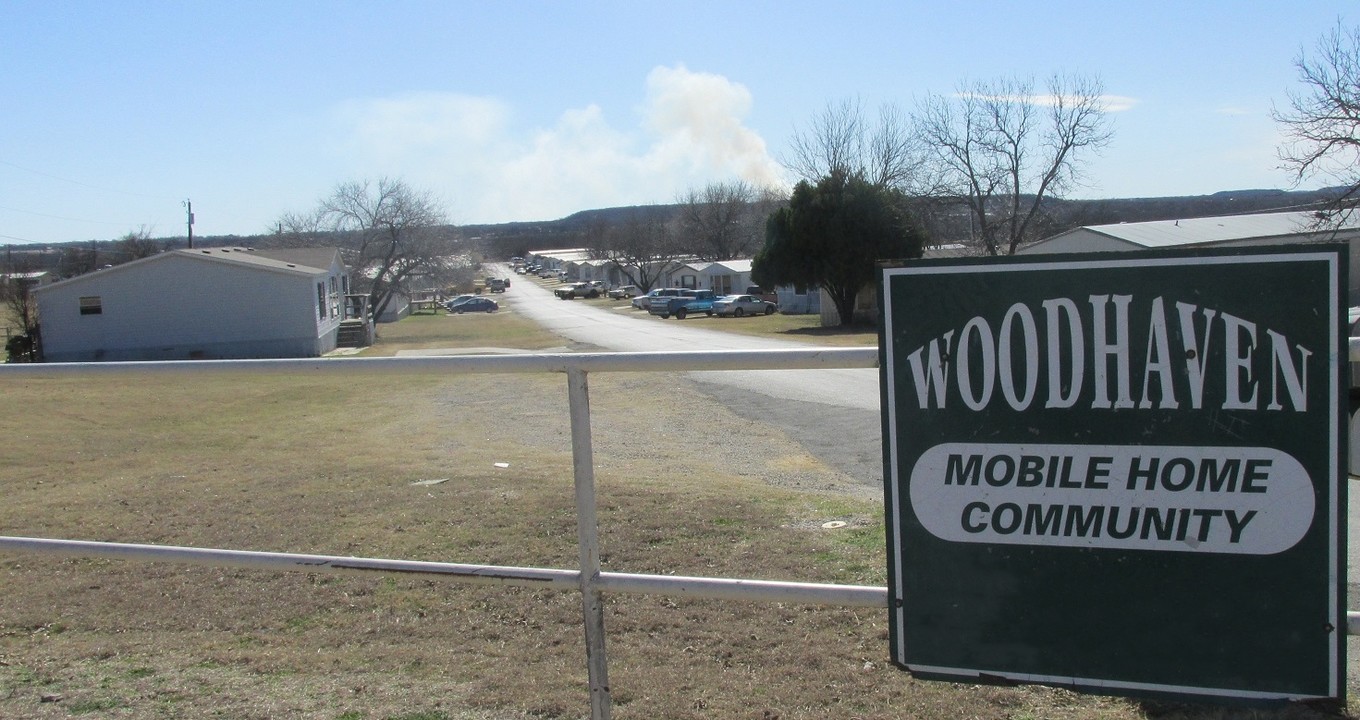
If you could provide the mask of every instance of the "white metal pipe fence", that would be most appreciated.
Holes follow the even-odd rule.
[[[886,587],[601,572],[600,566],[587,374],[594,372],[635,372],[876,368],[880,357],[876,348],[802,350],[662,352],[451,356],[404,358],[318,359],[37,364],[0,365],[0,378],[75,375],[199,373],[263,374],[290,373],[531,373],[564,373],[567,377],[578,529],[579,566],[577,570],[516,567],[182,547],[0,536],[0,551],[27,552],[146,561],[161,561],[313,573],[392,573],[417,574],[468,583],[577,589],[582,595],[592,719],[609,718],[611,710],[602,597],[604,593],[657,594],[750,601],[879,608],[889,605]],[[1347,612],[1347,634],[1360,636],[1360,612]],[[1360,362],[1360,338],[1350,338],[1350,359]]]
[[[578,570],[552,569],[322,555],[228,550],[156,545],[0,536],[0,549],[15,552],[31,552],[73,557],[91,557],[125,560],[173,562],[209,566],[306,573],[352,574],[376,573],[422,575],[470,584],[532,587],[560,590],[580,589],[582,576]],[[599,590],[610,593],[665,595],[680,597],[871,608],[887,606],[887,587],[697,577],[600,572],[597,583]]]

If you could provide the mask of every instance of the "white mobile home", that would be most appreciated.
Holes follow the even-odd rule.
[[[715,262],[695,261],[680,265],[668,272],[666,284],[670,286],[698,289],[710,289],[720,295],[737,294],[744,293],[751,284],[750,280],[752,259],[740,259]]]
[[[349,291],[349,278],[338,251],[333,248],[258,251],[244,248],[212,248],[170,251],[35,289],[44,359],[53,362],[219,358],[317,357],[334,349],[344,311],[344,297]]]
[[[548,268],[567,271],[569,280],[579,278],[581,264],[590,259],[590,251],[585,248],[572,248],[570,249],[558,249],[530,251],[526,254],[530,259]]]
[[[1152,249],[1180,249],[1257,246],[1325,242],[1344,242],[1350,245],[1350,274],[1349,305],[1360,305],[1360,222],[1353,218],[1336,228],[1319,226],[1316,214],[1308,212],[1287,212],[1199,218],[1086,226],[1055,235],[1020,250],[1018,254],[1033,254]]]

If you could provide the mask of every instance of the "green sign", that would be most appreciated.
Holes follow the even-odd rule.
[[[881,271],[882,383],[892,658],[918,676],[973,682],[1015,682],[1060,685],[1106,693],[1259,699],[1344,698],[1345,589],[1343,447],[1345,246],[1314,245],[1220,252],[1113,253],[923,262]]]

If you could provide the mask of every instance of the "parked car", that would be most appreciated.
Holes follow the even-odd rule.
[[[635,285],[625,285],[609,290],[607,294],[610,298],[619,299],[632,298],[636,296],[640,293],[640,289]]]
[[[658,298],[668,298],[678,296],[682,290],[678,288],[659,288],[633,298],[632,304],[635,308],[650,311],[652,301]]]
[[[649,308],[649,312],[664,319],[674,316],[679,320],[683,320],[688,315],[700,313],[712,316],[714,312],[713,305],[717,297],[712,290],[702,289],[681,289],[679,296],[664,298],[654,299]]]
[[[504,292],[509,284],[509,280],[498,278],[490,278],[487,282],[487,288],[491,293]]]
[[[455,305],[463,303],[476,297],[475,295],[467,294],[459,295],[444,302],[444,307],[451,312],[452,312]]]
[[[456,314],[462,314],[466,312],[495,312],[499,307],[498,303],[486,297],[474,297],[466,301],[455,305],[449,308],[450,312]]]
[[[753,296],[773,304],[777,304],[778,300],[776,292],[768,292],[758,286],[748,286],[742,294]]]
[[[560,287],[554,290],[554,294],[560,299],[567,300],[578,298],[585,298],[592,299],[600,297],[601,291],[596,287],[588,283],[575,283],[564,287]]]
[[[729,295],[717,299],[712,306],[713,312],[719,316],[726,316],[741,317],[745,315],[769,315],[776,312],[777,306],[773,303],[751,295]]]

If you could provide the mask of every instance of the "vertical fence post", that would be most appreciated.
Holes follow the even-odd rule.
[[[578,534],[578,545],[580,560],[580,576],[585,632],[592,720],[608,720],[612,714],[605,645],[604,611],[601,593],[599,589],[600,563],[587,373],[579,368],[569,368],[567,372]]]

